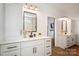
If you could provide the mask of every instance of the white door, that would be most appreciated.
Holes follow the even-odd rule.
[[[67,20],[67,33],[71,35],[71,28],[72,30],[71,25],[71,19]]]
[[[34,48],[32,47],[24,47],[26,48],[22,48],[21,51],[21,55],[24,56],[33,56],[34,54]]]
[[[35,46],[35,56],[44,56],[44,45],[40,45],[42,44]]]
[[[5,6],[5,39],[8,40],[13,40],[20,39],[20,31],[22,28],[22,4],[10,3],[12,4],[6,3]]]

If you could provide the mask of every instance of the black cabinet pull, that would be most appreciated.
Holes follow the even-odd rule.
[[[34,52],[34,47],[33,49],[33,54]]]
[[[18,46],[14,46],[13,47],[9,47],[6,49],[16,48]]]

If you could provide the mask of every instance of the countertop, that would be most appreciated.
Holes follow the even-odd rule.
[[[42,37],[38,37],[28,38],[30,37],[26,38],[23,38],[19,40],[1,40],[0,42],[0,46],[2,44],[6,44],[19,42],[28,41],[38,40],[50,38],[52,37],[44,36],[40,36]]]

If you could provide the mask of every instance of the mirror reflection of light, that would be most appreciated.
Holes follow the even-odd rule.
[[[29,20],[25,20],[26,23],[31,23],[31,21]]]
[[[63,20],[67,21],[72,20],[66,17],[62,17],[64,18],[59,18],[59,20]]]

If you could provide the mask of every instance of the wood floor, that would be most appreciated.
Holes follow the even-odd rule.
[[[58,47],[54,47],[52,51],[52,56],[79,56],[79,46],[75,45],[66,49],[63,49]]]

